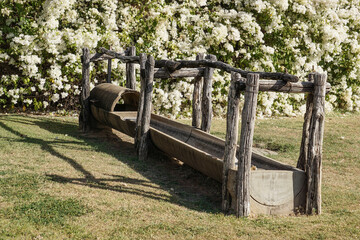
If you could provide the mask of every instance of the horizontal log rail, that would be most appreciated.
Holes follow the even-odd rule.
[[[230,65],[220,61],[212,61],[204,59],[205,60],[180,60],[176,61],[170,60],[155,60],[155,68],[165,68],[170,72],[184,68],[194,68],[207,67],[220,69],[230,73],[235,72],[240,73],[242,77],[246,77],[249,73],[255,74],[259,74],[260,79],[265,79],[282,80],[288,82],[298,82],[299,78],[293,75],[285,73],[271,72],[259,72],[247,71],[233,67]],[[114,51],[108,50],[104,48],[100,48],[101,52],[106,55],[106,57],[110,56],[118,59],[125,63],[139,63],[139,56],[127,56],[123,53],[118,53]],[[102,57],[97,57],[98,60]],[[103,59],[108,59],[107,57]]]
[[[259,91],[270,91],[275,92],[296,93],[310,93],[314,91],[314,83],[309,81],[299,82],[286,82],[279,80],[260,80],[259,83]],[[239,90],[243,91],[247,88],[245,82],[240,81],[236,83],[239,85],[237,86]],[[326,83],[326,92],[328,92],[332,89],[330,83]]]
[[[191,77],[202,77],[204,74],[204,69],[206,68],[185,68],[170,72],[166,69],[162,68],[156,68],[154,71],[154,78],[158,78],[162,79],[171,78]]]
[[[308,93],[313,92],[314,86],[313,82],[308,81],[300,82],[298,81],[294,82],[295,76],[284,73],[266,73],[245,71],[231,67],[230,65],[219,61],[199,60],[194,61],[186,60],[173,61],[171,60],[156,60],[155,65],[154,78],[166,79],[167,78],[194,77],[200,77],[204,75],[204,67],[212,67],[235,72],[240,73],[241,76],[245,76],[249,73],[256,73],[263,79],[259,81],[259,91],[267,91],[291,93]],[[90,56],[90,62],[105,60],[116,58],[125,63],[139,63],[139,56],[125,56],[126,52],[122,53],[118,53],[104,48],[101,48],[102,53],[97,53]],[[243,91],[245,88],[245,82],[238,82],[238,89]],[[331,91],[331,85],[326,82],[326,92]],[[272,80],[268,79],[263,78],[272,78]],[[286,79],[289,75],[290,79]]]
[[[90,62],[96,62],[105,60],[114,59],[114,57],[106,54],[99,53],[95,53],[95,54],[90,55]]]

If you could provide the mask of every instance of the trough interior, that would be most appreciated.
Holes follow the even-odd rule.
[[[222,160],[224,153],[225,141],[221,139],[190,126],[176,122],[166,118],[153,114],[152,115],[150,125],[151,127],[168,135],[180,141],[219,159]],[[256,166],[257,169],[272,170],[280,170],[301,171],[298,169],[293,167],[256,153],[256,148],[253,148],[252,161],[252,165]],[[137,112],[122,112],[116,111],[116,115],[120,116],[123,121],[132,121],[135,125]],[[128,109],[130,108],[125,106],[121,106],[118,103],[115,109]]]

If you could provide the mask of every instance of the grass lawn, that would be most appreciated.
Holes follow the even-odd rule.
[[[220,184],[187,167],[157,152],[152,153],[148,162],[139,162],[136,157],[131,138],[108,131],[86,135],[78,133],[77,118],[24,115],[0,115],[0,239],[239,239],[360,239],[360,114],[333,114],[326,116],[324,144],[322,203],[323,214],[319,216],[259,216],[246,219],[223,215],[220,209]],[[300,146],[303,118],[257,119],[254,139],[256,146],[269,148],[279,154],[270,157],[295,166]],[[224,139],[225,133],[225,120],[213,120],[212,133]]]

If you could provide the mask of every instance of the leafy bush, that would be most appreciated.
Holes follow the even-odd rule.
[[[360,107],[360,50],[358,33],[360,29],[360,1],[314,0],[262,0],[250,1],[208,0],[146,1],[132,0],[126,1],[104,0],[87,1],[83,0],[5,0],[0,3],[0,109],[27,108],[36,110],[77,108],[81,73],[81,49],[88,46],[94,53],[98,47],[109,47],[120,52],[133,43],[137,47],[137,51],[153,55],[157,58],[182,59],[194,59],[197,53],[202,52],[214,54],[222,61],[247,70],[268,71],[286,71],[304,78],[310,71],[326,72],[333,89],[327,97],[327,110],[338,108],[349,111],[359,111]],[[189,116],[192,86],[189,80],[155,82],[154,109],[170,116]],[[262,93],[259,98],[259,115],[293,114],[304,110],[304,95]],[[215,72],[213,89],[215,114],[222,115],[226,112],[227,90],[230,79],[228,75],[221,72]],[[91,73],[93,84],[104,80],[107,63],[103,62],[93,66]],[[124,64],[113,63],[113,81],[117,84],[124,85]]]

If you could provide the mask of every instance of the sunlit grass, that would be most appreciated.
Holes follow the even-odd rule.
[[[69,117],[58,118],[39,116],[11,115],[0,115],[0,239],[166,239],[235,239],[239,238],[262,239],[353,239],[360,236],[360,135],[356,133],[360,125],[360,114],[333,114],[327,116],[325,126],[323,173],[323,214],[319,216],[260,216],[243,219],[222,215],[220,208],[220,184],[202,175],[188,167],[180,164],[157,152],[151,153],[151,158],[146,162],[139,162],[136,157],[131,138],[122,135],[118,136],[108,131],[96,134],[84,135],[78,132],[77,119]],[[299,152],[303,118],[256,119],[254,142],[257,147],[269,148],[278,154],[270,157],[295,166]],[[226,120],[214,119],[211,133],[224,139]]]

